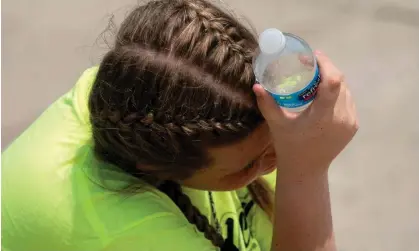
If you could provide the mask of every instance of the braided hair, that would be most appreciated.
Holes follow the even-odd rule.
[[[222,247],[224,240],[182,191],[180,185],[170,180],[179,180],[189,177],[198,170],[208,165],[211,161],[207,153],[207,148],[234,143],[244,138],[263,122],[251,89],[255,81],[252,66],[253,53],[257,47],[257,41],[254,34],[230,15],[211,3],[204,0],[158,0],[135,8],[122,24],[117,35],[115,45],[103,58],[89,100],[95,153],[99,159],[117,166],[126,172],[154,185],[170,197],[181,210],[190,223],[195,225],[215,246]],[[272,207],[266,187],[261,181],[257,181],[248,186],[255,201],[269,214]],[[153,167],[143,171],[142,166]]]

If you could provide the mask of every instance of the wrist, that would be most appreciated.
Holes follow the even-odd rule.
[[[297,182],[306,181],[311,181],[322,180],[328,177],[329,164],[306,164],[300,163],[288,164],[284,164],[278,163],[278,170],[277,175],[281,180],[286,181],[293,181],[291,182],[299,181]]]

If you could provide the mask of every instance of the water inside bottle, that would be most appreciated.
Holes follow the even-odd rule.
[[[268,66],[266,70],[263,74],[263,81],[265,88],[274,93],[284,95],[293,93],[298,91],[302,89],[313,79],[315,70],[313,60],[314,60],[312,54],[299,52],[286,51],[280,58],[280,60],[276,61]]]

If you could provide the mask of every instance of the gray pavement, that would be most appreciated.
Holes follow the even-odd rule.
[[[331,188],[335,229],[340,250],[379,251],[419,251],[419,113],[417,99],[419,92],[419,0],[316,0],[285,1],[273,0],[231,0],[226,2],[240,13],[248,17],[259,30],[272,26],[295,33],[305,38],[314,47],[327,53],[345,73],[356,100],[360,115],[361,129],[352,143],[334,163],[331,173]],[[114,13],[119,21],[136,1],[120,0],[57,1],[53,0],[3,0],[2,17],[2,149],[25,128],[55,99],[70,88],[84,69],[98,62],[105,49],[102,43],[95,43],[96,38],[105,27],[110,14]]]

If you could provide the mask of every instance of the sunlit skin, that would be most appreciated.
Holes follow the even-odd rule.
[[[276,155],[272,146],[268,127],[266,124],[262,124],[247,137],[241,141],[231,145],[210,149],[209,153],[214,161],[211,165],[197,172],[190,178],[181,182],[185,186],[197,189],[217,191],[224,191],[235,190],[244,187],[249,184],[260,176],[272,172],[276,167]]]

